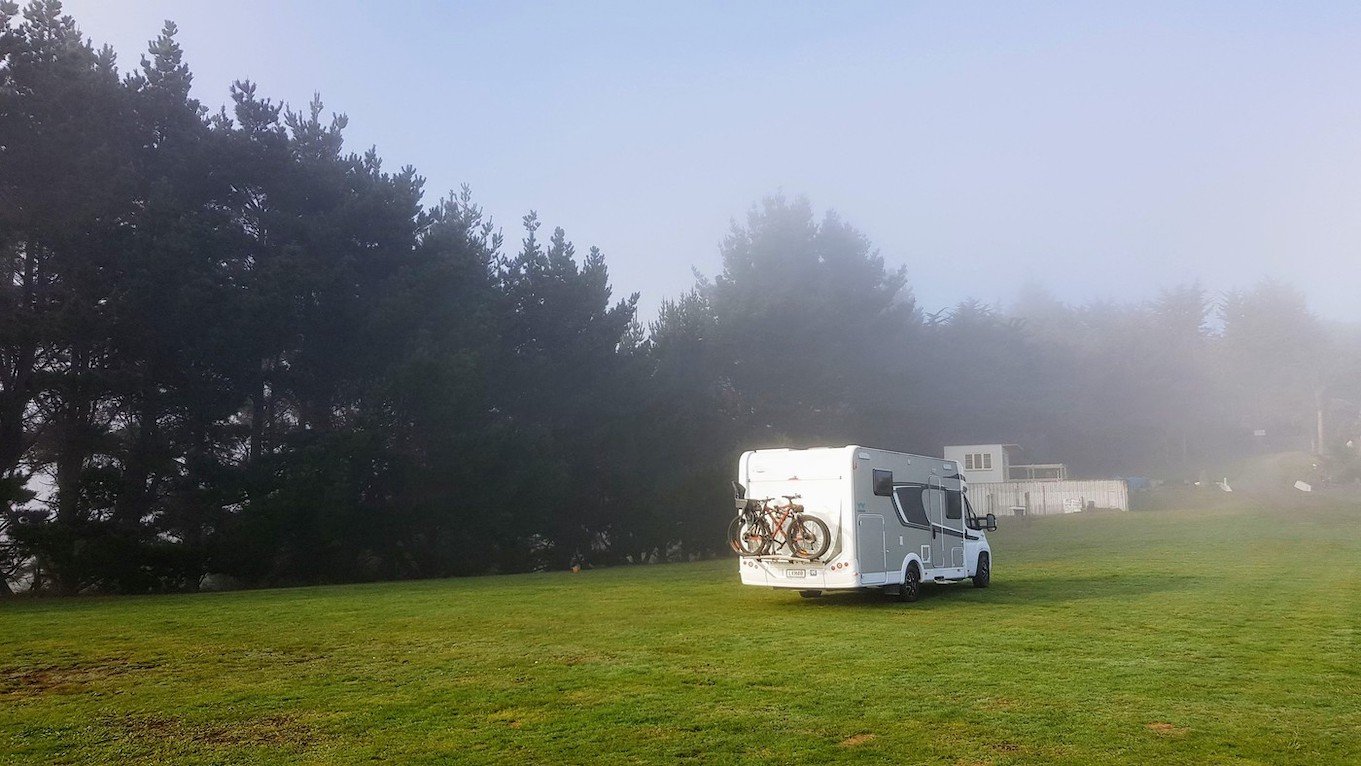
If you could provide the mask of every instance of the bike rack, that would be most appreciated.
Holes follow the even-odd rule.
[[[822,564],[827,563],[821,559],[812,559],[798,558],[787,556],[766,554],[768,555],[744,556],[739,557],[743,559],[753,560],[765,563],[816,564]]]

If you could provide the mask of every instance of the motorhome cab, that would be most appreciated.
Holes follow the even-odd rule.
[[[802,558],[773,544],[739,560],[742,584],[793,589],[810,598],[829,590],[880,588],[907,601],[916,600],[921,582],[950,582],[971,579],[976,587],[988,587],[991,574],[991,552],[984,530],[996,530],[993,514],[981,519],[973,515],[956,461],[855,446],[804,449],[776,449],[748,451],[739,459],[737,491],[748,499],[769,500],[773,509],[792,500],[803,507],[801,513],[822,519],[831,533],[826,552],[815,558]]]

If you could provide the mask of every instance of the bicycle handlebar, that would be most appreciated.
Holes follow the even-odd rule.
[[[762,504],[770,503],[776,499],[773,497],[760,499],[750,498],[747,499],[748,502],[754,502]],[[792,504],[795,499],[800,499],[802,494],[794,494],[792,495],[784,495],[780,496],[791,504]]]

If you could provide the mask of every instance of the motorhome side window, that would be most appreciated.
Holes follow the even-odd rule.
[[[895,488],[894,495],[900,516],[904,523],[926,527],[930,527],[930,522],[926,512],[923,496],[926,487],[922,485],[907,485]]]
[[[962,516],[963,500],[963,493],[958,490],[946,490],[946,518],[951,519],[960,519]]]
[[[872,481],[873,493],[877,496],[891,496],[893,485],[893,475],[891,471],[878,469],[872,469]]]

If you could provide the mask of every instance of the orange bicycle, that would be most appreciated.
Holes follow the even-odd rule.
[[[738,499],[738,516],[730,523],[728,535],[730,547],[741,556],[772,555],[786,548],[794,558],[816,559],[825,554],[830,546],[830,531],[825,522],[814,516],[803,513],[803,506],[794,502],[800,495],[784,495],[785,504],[772,505],[773,498],[761,499]]]

